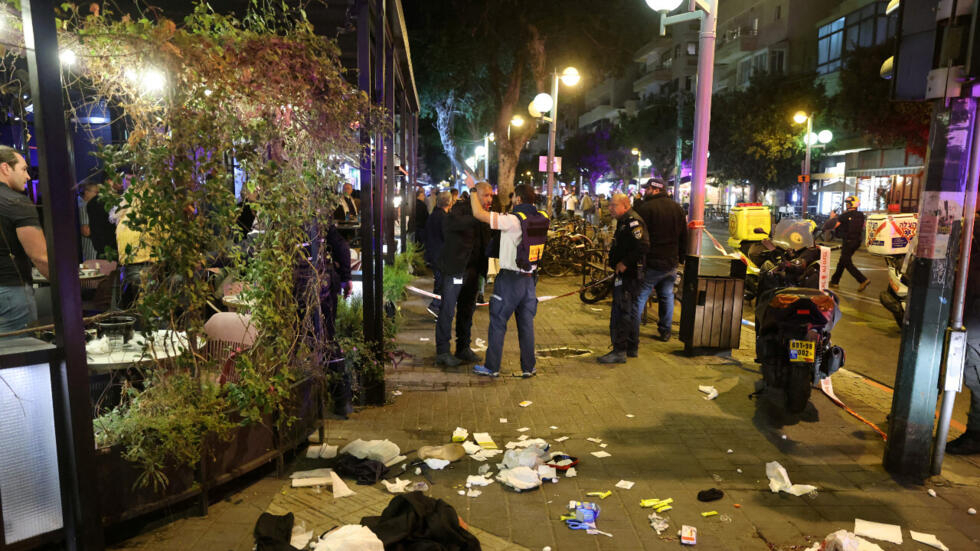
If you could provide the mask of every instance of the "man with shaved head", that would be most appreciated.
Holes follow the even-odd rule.
[[[638,357],[638,334],[636,320],[638,314],[637,299],[641,281],[644,275],[644,262],[650,243],[646,225],[640,216],[631,208],[629,196],[617,192],[610,201],[609,209],[612,216],[618,221],[609,255],[609,265],[615,270],[610,327],[610,333],[613,350],[597,359],[602,364],[625,363],[628,357]]]

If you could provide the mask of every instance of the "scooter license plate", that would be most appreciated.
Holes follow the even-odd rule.
[[[815,359],[815,343],[811,341],[797,340],[789,340],[789,358],[790,362],[807,362],[812,363]]]

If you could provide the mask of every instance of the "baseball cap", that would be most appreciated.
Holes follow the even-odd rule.
[[[659,178],[649,178],[641,187],[644,189],[661,190],[661,191],[665,189],[665,184],[663,180]]]

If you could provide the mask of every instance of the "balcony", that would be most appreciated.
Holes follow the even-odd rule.
[[[660,84],[668,82],[673,79],[673,71],[669,68],[659,67],[649,72],[648,72],[633,82],[633,90],[635,93],[639,93],[648,87],[654,84]]]
[[[580,116],[578,122],[578,128],[584,128],[600,120],[607,119],[611,121],[616,121],[619,117],[619,110],[610,105],[600,105]]]
[[[734,62],[747,53],[755,51],[758,47],[758,31],[751,27],[736,27],[725,32],[720,38],[720,43],[716,50],[715,62],[719,64],[728,64]]]

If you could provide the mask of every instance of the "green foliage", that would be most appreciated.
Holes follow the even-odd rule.
[[[405,295],[405,288],[414,278],[414,270],[422,264],[422,256],[413,242],[408,242],[405,251],[396,255],[393,264],[384,266],[383,288],[384,300],[395,303],[401,301]]]
[[[634,116],[625,115],[621,117],[617,131],[617,141],[628,151],[635,147],[639,149],[643,157],[651,160],[654,171],[662,178],[672,178],[676,156],[676,145],[679,131],[682,142],[682,159],[690,159],[693,136],[693,123],[694,99],[692,94],[684,92],[679,106],[677,95],[655,95],[647,98],[639,112]],[[682,127],[678,129],[678,113],[679,107]],[[631,162],[637,162],[635,156]]]

